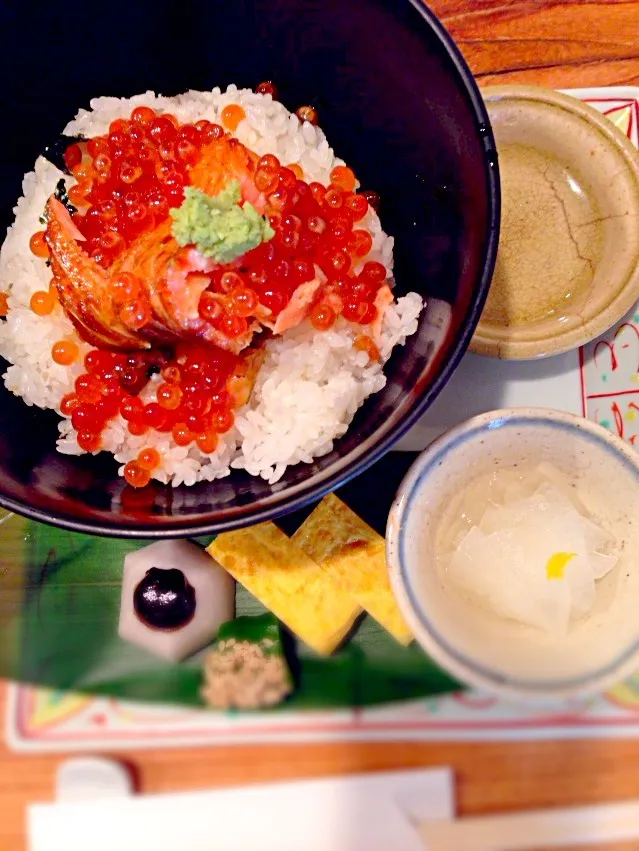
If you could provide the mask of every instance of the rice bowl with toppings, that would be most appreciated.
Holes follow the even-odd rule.
[[[98,97],[64,129],[71,141],[65,156],[68,175],[41,156],[25,180],[13,223],[0,252],[0,282],[5,318],[0,327],[0,353],[10,364],[3,378],[8,389],[29,404],[60,413],[58,451],[71,455],[107,451],[120,463],[119,472],[132,486],[144,486],[151,478],[177,486],[227,477],[235,467],[275,483],[290,464],[307,463],[331,450],[367,397],[385,387],[383,367],[394,349],[416,331],[423,301],[415,292],[396,299],[392,291],[393,239],[383,232],[372,195],[360,192],[354,173],[335,156],[319,126],[288,111],[268,90],[263,93],[229,87],[227,91],[191,92],[168,98],[148,93],[127,99]],[[314,120],[312,107],[297,113]]]

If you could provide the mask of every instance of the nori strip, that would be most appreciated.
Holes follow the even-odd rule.
[[[53,143],[45,147],[42,155],[60,170],[69,175],[71,174],[64,160],[64,153],[69,146],[85,141],[85,138],[81,136],[68,136],[60,135]]]

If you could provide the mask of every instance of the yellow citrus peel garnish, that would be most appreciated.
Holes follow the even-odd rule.
[[[576,553],[561,552],[557,552],[550,557],[546,565],[546,575],[548,580],[560,580],[564,579],[565,566],[576,556]]]

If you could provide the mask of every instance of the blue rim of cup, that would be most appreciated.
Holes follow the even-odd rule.
[[[572,414],[542,408],[536,409],[504,409],[475,417],[446,432],[419,456],[402,481],[389,520],[387,535],[387,555],[396,546],[396,558],[388,558],[392,578],[395,574],[411,612],[403,612],[416,621],[442,656],[451,660],[455,665],[469,673],[469,678],[490,688],[538,697],[547,697],[560,694],[585,692],[590,689],[600,691],[600,683],[613,684],[623,677],[617,673],[625,669],[639,653],[639,637],[611,663],[582,676],[542,680],[526,680],[496,671],[459,651],[450,644],[432,624],[408,576],[405,537],[407,524],[402,520],[409,515],[412,503],[432,472],[444,462],[445,458],[465,443],[481,434],[506,427],[524,428],[535,427],[555,428],[572,434],[606,451],[616,462],[621,464],[635,476],[639,489],[639,456],[629,445],[600,425]],[[457,677],[457,671],[450,672]]]

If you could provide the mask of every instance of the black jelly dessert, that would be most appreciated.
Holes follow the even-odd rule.
[[[194,616],[196,604],[195,590],[188,582],[183,572],[178,569],[166,569],[151,567],[135,588],[133,599],[134,610],[138,618],[150,628],[162,630],[176,630],[186,625]]]

